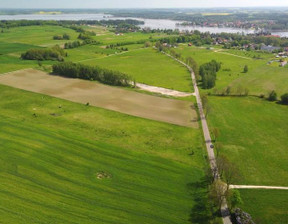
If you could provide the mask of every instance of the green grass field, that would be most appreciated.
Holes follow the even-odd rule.
[[[212,60],[215,60],[222,63],[222,69],[217,74],[217,79],[215,89],[221,90],[230,85],[235,91],[240,86],[249,89],[249,94],[254,95],[266,94],[272,90],[276,90],[280,95],[288,91],[288,72],[287,68],[274,67],[267,65],[269,58],[274,58],[273,54],[254,52],[248,52],[233,50],[208,49],[197,47],[191,47],[180,45],[176,51],[180,52],[184,58],[189,56],[193,57],[199,66]],[[246,64],[249,69],[248,73],[243,73],[243,69]],[[253,56],[259,56],[263,59],[253,59]],[[200,90],[203,92],[213,92],[213,88],[212,90]]]
[[[188,70],[183,66],[176,62],[172,59],[152,49],[148,48],[149,49],[141,49],[129,52],[124,54],[118,55],[92,60],[82,61],[81,63],[92,65],[97,65],[101,67],[108,68],[113,70],[117,70],[125,73],[133,77],[138,82],[161,87],[182,91],[191,92],[193,87],[192,86],[191,78]]]
[[[204,206],[205,210],[199,210],[199,201],[205,202],[207,198],[205,186],[195,187],[204,177],[205,157],[200,129],[194,129],[181,127],[134,117],[114,112],[87,106],[3,86],[0,86],[0,113],[2,118],[0,122],[1,156],[1,173],[1,200],[0,204],[1,221],[8,223],[109,223],[197,223],[197,219],[210,219],[209,209]],[[98,179],[97,174],[102,171],[112,176],[107,179]],[[190,214],[197,214],[190,219]],[[193,150],[195,155],[190,155]]]
[[[282,190],[240,190],[241,196],[244,204],[240,206],[242,209],[250,214],[255,222],[255,223],[268,224],[284,224],[288,223],[288,209],[287,211],[288,203],[288,191]]]
[[[211,106],[211,112],[208,116],[208,120],[211,128],[216,126],[220,131],[220,136],[218,140],[224,145],[220,152],[228,157],[235,166],[239,168],[242,177],[236,184],[265,185],[278,186],[288,186],[288,166],[287,161],[288,157],[287,146],[288,120],[286,119],[287,115],[287,106],[279,105],[258,98],[248,97],[209,97],[209,103]]]
[[[46,47],[51,46],[58,44],[60,45],[65,43],[69,41],[65,40],[53,40],[53,36],[56,35],[62,35],[65,33],[69,34],[71,36],[71,40],[76,40],[79,34],[76,32],[74,30],[58,26],[30,26],[28,27],[21,27],[6,29],[3,31],[5,32],[0,34],[0,42],[11,43],[17,43],[35,45]]]

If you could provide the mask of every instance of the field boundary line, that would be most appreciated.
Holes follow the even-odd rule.
[[[95,58],[91,58],[78,61],[77,60],[78,64],[80,62],[84,62],[94,60],[98,60],[114,56],[125,54],[130,52],[139,51],[137,50],[149,49],[147,48],[137,48],[139,49],[135,49],[128,51],[126,51],[115,54],[108,55],[103,57]]]
[[[249,185],[230,185],[228,186],[232,189],[268,189],[283,190],[288,190],[288,187],[278,186],[265,186]]]
[[[248,57],[241,56],[226,52],[224,52],[220,50],[216,50],[212,52],[217,53],[218,53],[232,56],[241,58],[249,60],[254,60],[252,58],[248,58]]]
[[[1,73],[0,76],[7,75],[11,74],[12,73],[20,71],[24,71],[29,70],[34,68],[24,68],[26,69],[21,69],[12,71],[5,73]]]

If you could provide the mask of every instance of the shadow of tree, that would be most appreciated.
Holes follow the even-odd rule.
[[[192,183],[187,184],[187,187],[189,191],[194,198],[196,204],[193,207],[191,211],[189,221],[194,224],[208,224],[213,222],[215,216],[216,216],[220,215],[215,213],[212,210],[212,205],[210,201],[209,202],[208,191],[208,178],[204,178],[200,180],[200,181]]]

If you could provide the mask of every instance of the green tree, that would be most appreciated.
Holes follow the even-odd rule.
[[[284,104],[288,105],[288,93],[286,93],[282,95],[281,98],[281,103]]]
[[[239,191],[234,189],[231,189],[228,194],[228,203],[231,210],[233,210],[237,207],[243,203],[241,196]]]

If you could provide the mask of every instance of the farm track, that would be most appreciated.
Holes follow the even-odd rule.
[[[202,125],[202,127],[205,143],[209,161],[210,165],[210,167],[213,173],[214,179],[219,179],[219,176],[215,157],[213,148],[210,147],[212,143],[212,142],[206,118],[204,112],[200,94],[197,84],[196,78],[194,73],[191,67],[183,62],[168,54],[164,52],[163,53],[172,58],[183,65],[188,68],[188,69],[191,73],[191,77],[193,84],[193,85],[195,92],[198,108]],[[227,199],[224,199],[221,208],[221,212],[222,216],[223,224],[232,224],[231,220],[230,219],[230,214],[226,200]]]
[[[154,93],[159,93],[163,95],[177,97],[186,97],[191,96],[196,94],[194,93],[180,92],[180,91],[168,89],[160,87],[152,86],[140,83],[136,83],[136,87],[140,88],[139,89]]]
[[[236,57],[245,59],[250,60],[254,60],[251,58],[246,57],[233,54],[225,52],[224,52],[221,50],[216,50],[213,52],[223,54]]]
[[[144,50],[149,48],[139,48],[137,49],[130,50],[128,51],[124,51],[120,53],[107,55],[107,56],[95,58],[91,58],[78,61],[77,60],[78,64],[80,62],[85,62],[93,60],[98,60],[114,56],[116,56],[129,53],[135,51]]]
[[[232,189],[267,189],[282,190],[288,190],[288,187],[276,186],[264,186],[248,185],[230,185],[229,187]]]

